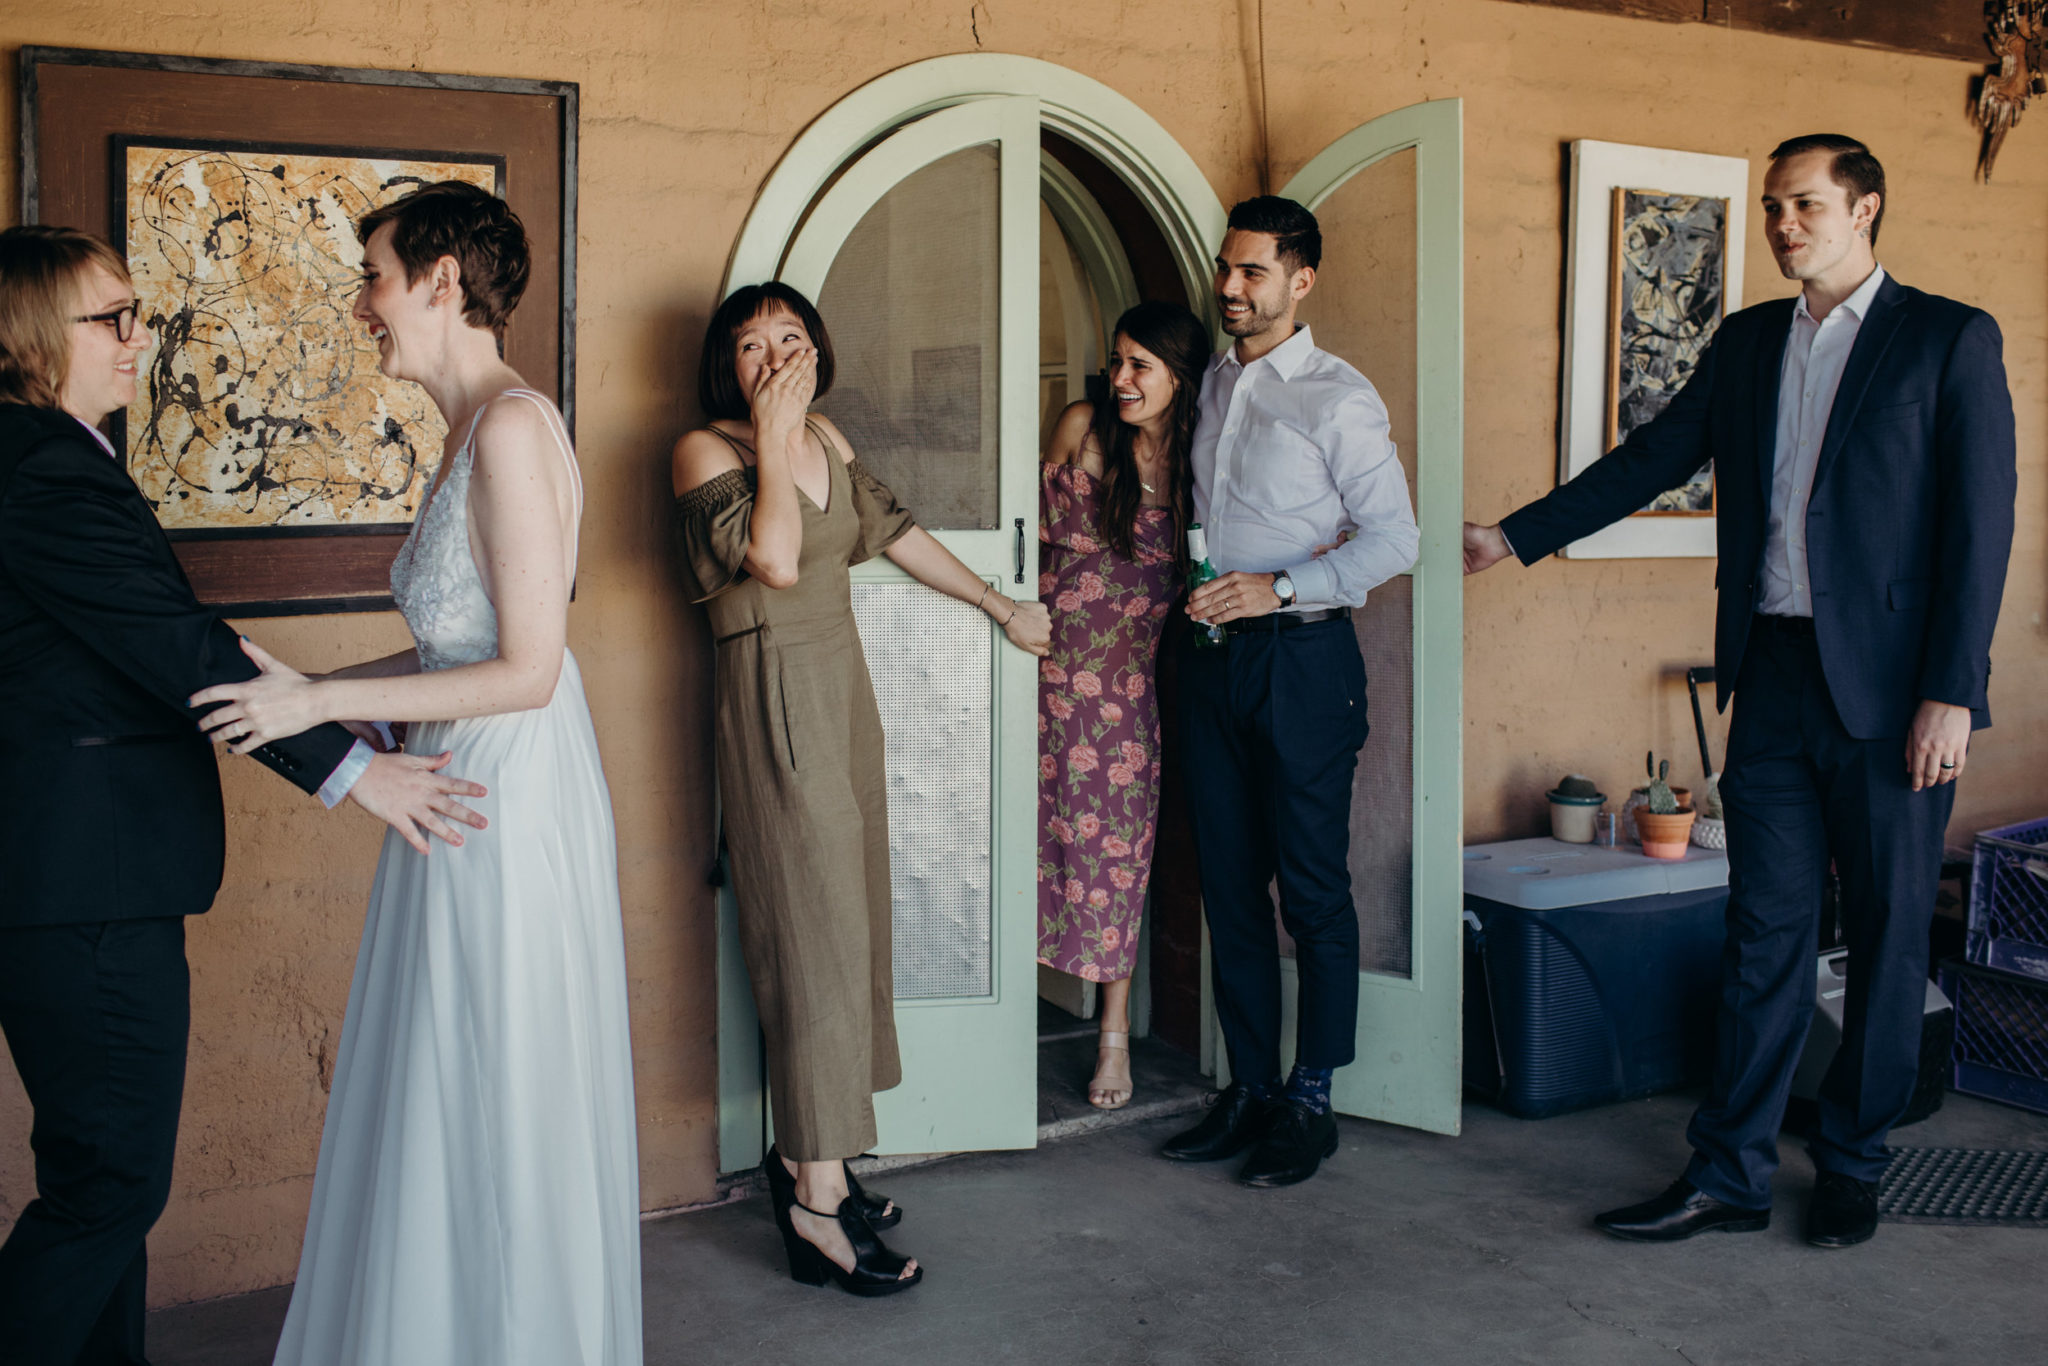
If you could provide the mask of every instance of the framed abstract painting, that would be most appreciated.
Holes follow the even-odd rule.
[[[1741,306],[1743,235],[1749,191],[1747,160],[1583,140],[1571,143],[1570,229],[1560,435],[1560,482],[1568,481],[1661,412],[1688,380],[1723,317]],[[1709,466],[1628,518],[1565,548],[1575,558],[1713,556],[1715,551],[1713,471]]]
[[[534,252],[532,280],[505,337],[506,359],[574,419],[574,294],[576,87],[571,84],[24,48],[23,219],[102,230],[126,254],[152,344],[136,404],[112,420],[110,436],[173,544],[201,600],[235,616],[388,609],[388,568],[432,478],[447,432],[420,388],[382,376],[373,342],[351,316],[362,256],[353,226],[368,210],[436,180],[463,180],[504,197],[522,215]]]

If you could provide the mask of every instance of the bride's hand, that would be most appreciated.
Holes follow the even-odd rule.
[[[261,671],[258,677],[237,683],[212,686],[192,695],[188,704],[196,708],[213,706],[198,723],[211,740],[227,742],[232,753],[245,754],[269,741],[296,735],[328,719],[319,712],[314,682],[277,660],[245,637],[241,648]]]

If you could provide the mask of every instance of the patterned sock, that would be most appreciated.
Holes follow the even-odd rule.
[[[1333,1069],[1310,1069],[1297,1064],[1292,1069],[1285,1084],[1285,1098],[1288,1103],[1300,1106],[1317,1116],[1329,1112]]]
[[[1282,1082],[1277,1076],[1258,1083],[1246,1083],[1244,1089],[1254,1099],[1264,1103],[1271,1103],[1279,1099],[1282,1093]]]

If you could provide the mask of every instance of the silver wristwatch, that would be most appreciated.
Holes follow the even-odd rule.
[[[1273,591],[1279,599],[1282,608],[1294,605],[1297,592],[1287,571],[1281,571],[1275,574],[1272,585]]]

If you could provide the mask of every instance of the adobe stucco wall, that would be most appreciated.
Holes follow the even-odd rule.
[[[776,1],[756,6],[592,0],[573,6],[452,0],[246,0],[232,9],[76,0],[0,12],[7,71],[0,140],[15,145],[14,49],[41,44],[574,80],[582,84],[579,437],[591,494],[571,643],[583,662],[617,808],[636,1053],[644,1206],[658,1209],[709,1198],[715,1179],[707,647],[701,616],[679,605],[665,548],[666,450],[691,413],[695,342],[757,186],[803,125],[856,86],[905,62],[979,48],[1030,54],[1080,70],[1133,98],[1181,141],[1227,202],[1257,188],[1239,5],[1231,0]],[[1996,652],[1996,729],[1981,743],[1961,799],[1958,830],[2040,809],[2048,698],[2043,440],[2048,418],[2048,121],[2017,130],[1991,189],[1969,183],[1974,138],[1960,116],[1969,68],[1963,64],[1473,0],[1292,0],[1266,7],[1275,184],[1346,128],[1417,100],[1460,95],[1466,103],[1467,501],[1487,521],[1554,483],[1566,141],[1581,136],[1748,156],[1760,185],[1764,154],[1781,136],[1827,126],[1861,134],[1886,158],[1895,192],[1882,257],[1903,280],[1990,306],[2005,327],[2022,443],[2020,537]],[[293,1273],[331,1063],[379,831],[353,809],[329,816],[245,760],[223,764],[232,830],[228,881],[213,913],[193,923],[194,1043],[176,1193],[152,1244],[154,1298],[172,1303],[282,1282]],[[1688,762],[1691,725],[1675,670],[1708,659],[1712,564],[1632,561],[1497,570],[1469,586],[1465,822],[1473,840],[1536,831],[1547,781],[1573,768],[1625,789],[1646,746]],[[253,622],[252,633],[290,661],[321,669],[398,646],[395,617],[351,617]],[[10,1071],[0,1066],[0,1224],[31,1195],[27,1106]],[[1748,298],[1786,292],[1753,243]],[[0,177],[5,222],[18,202],[11,154]],[[1345,290],[1343,261],[1331,259],[1322,288]]]

